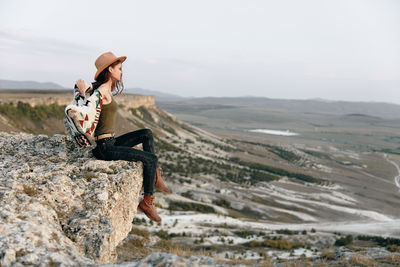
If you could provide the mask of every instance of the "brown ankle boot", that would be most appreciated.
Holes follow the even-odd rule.
[[[172,193],[166,186],[161,176],[161,168],[157,167],[156,169],[155,186],[157,188],[164,192],[169,194]]]
[[[153,203],[154,200],[154,196],[149,196],[145,195],[142,201],[139,203],[138,208],[145,213],[147,217],[154,221],[159,222],[161,222],[161,218],[159,217],[157,213],[156,208]]]

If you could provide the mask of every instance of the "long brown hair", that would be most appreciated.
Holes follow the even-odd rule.
[[[111,74],[108,70],[109,66],[114,68],[117,64],[122,62],[120,62],[119,60],[106,67],[98,76],[92,84],[92,88],[87,91],[87,93],[91,95],[95,89],[99,88],[101,85],[111,79]],[[112,84],[112,91],[114,96],[115,95],[120,94],[123,90],[124,89],[124,85],[122,79],[123,72],[121,75],[121,79],[118,81],[114,81]],[[114,90],[113,90],[115,87],[116,91]]]

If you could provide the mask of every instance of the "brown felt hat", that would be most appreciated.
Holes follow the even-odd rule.
[[[125,61],[127,57],[125,56],[117,57],[111,52],[106,52],[102,54],[96,59],[95,64],[97,71],[94,77],[95,81],[96,80],[98,76],[102,71],[115,62],[119,60],[121,63]]]

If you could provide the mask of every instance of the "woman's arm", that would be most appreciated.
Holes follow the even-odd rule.
[[[76,81],[76,84],[79,90],[84,97],[85,95],[86,90],[91,86],[87,84],[83,79],[80,79]]]

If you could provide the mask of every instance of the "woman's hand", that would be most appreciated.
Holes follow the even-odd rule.
[[[80,79],[76,81],[76,84],[82,95],[85,95],[85,92],[87,88],[86,89],[86,84],[84,80]]]

